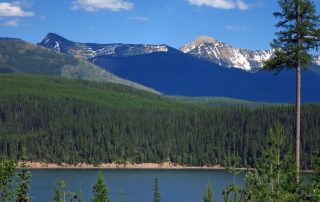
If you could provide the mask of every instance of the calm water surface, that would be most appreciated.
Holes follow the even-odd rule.
[[[223,170],[135,170],[113,169],[102,170],[108,186],[111,199],[114,202],[119,200],[120,193],[124,192],[126,202],[152,202],[153,196],[153,183],[154,177],[158,177],[159,183],[159,188],[163,202],[201,202],[204,189],[209,181],[211,182],[216,201],[222,201],[222,191],[225,187],[233,182],[233,175]],[[62,179],[68,182],[70,190],[75,191],[82,190],[85,201],[89,201],[92,196],[92,188],[97,175],[100,170],[96,169],[92,170],[62,169],[54,170],[31,170],[32,174],[31,193],[33,202],[41,202],[52,201],[54,187],[57,179]],[[240,174],[236,178],[237,183],[241,184],[244,174]]]

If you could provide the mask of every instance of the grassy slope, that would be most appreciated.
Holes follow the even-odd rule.
[[[154,93],[158,93],[151,89],[118,77],[86,61],[76,58],[72,56],[59,53],[25,42],[19,39],[4,38],[0,38],[0,72],[19,72],[44,75],[57,76],[80,79],[91,80],[102,82],[109,82],[122,84],[136,88],[146,90]]]
[[[240,105],[244,104],[245,105],[251,106],[268,105],[272,103],[260,102],[254,102],[252,101],[235,99],[223,97],[198,97],[178,96],[166,96],[170,99],[185,103],[194,104],[206,105],[215,106],[223,106],[236,105]]]
[[[44,97],[54,99],[67,99],[98,103],[107,106],[125,108],[144,107],[177,108],[184,109],[187,104],[180,103],[166,98],[162,96],[133,88],[123,85],[108,83],[102,83],[91,81],[67,79],[55,77],[40,76],[25,74],[7,73],[5,74],[0,74],[0,82],[1,90],[0,88],[1,98],[3,99],[8,96],[16,95],[23,96],[31,96]],[[187,106],[193,106],[192,104]]]
[[[210,106],[220,106],[241,105],[258,106],[264,104],[264,103],[216,97],[194,97],[172,96],[163,96],[151,93],[119,84],[95,82],[96,81],[90,81],[44,76],[16,73],[2,73],[0,76],[0,91],[2,99],[8,96],[16,95],[23,96],[32,96],[56,99],[65,99],[76,100],[100,104],[111,107],[130,108],[139,107],[137,108],[148,107],[169,109],[177,109],[184,110],[191,107],[195,107],[203,109],[210,108]]]

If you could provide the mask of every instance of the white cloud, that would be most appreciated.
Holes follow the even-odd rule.
[[[189,3],[193,5],[200,6],[207,6],[220,9],[236,9],[245,10],[249,9],[250,5],[241,0],[188,0]]]
[[[143,21],[146,22],[144,21],[149,21],[150,19],[150,18],[142,16],[131,16],[127,18],[131,20]]]
[[[19,20],[15,19],[14,20],[10,20],[5,22],[1,24],[0,25],[2,26],[6,26],[15,27],[19,26]]]
[[[235,31],[252,31],[255,30],[251,27],[244,26],[232,25],[226,25],[224,28],[228,30]]]
[[[133,3],[127,1],[121,0],[74,0],[72,3],[71,9],[76,10],[82,10],[90,12],[101,10],[109,10],[113,11],[126,10],[130,10],[134,7]]]
[[[249,9],[249,5],[244,2],[240,0],[237,0],[236,3],[237,7],[241,10],[248,10]]]
[[[15,0],[17,1],[12,1],[11,4],[17,6],[25,8],[30,8],[34,5],[34,1],[32,0]]]
[[[1,4],[0,2],[0,17],[25,17],[34,16],[34,13],[32,12],[23,11],[21,7],[17,5],[10,3],[6,2],[2,2]]]

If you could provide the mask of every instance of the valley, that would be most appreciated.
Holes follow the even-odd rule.
[[[261,70],[263,60],[268,58],[265,52],[257,52],[241,49],[235,49],[225,43],[217,42],[219,44],[225,44],[225,48],[219,49],[219,45],[215,47],[215,40],[206,38],[201,40],[196,40],[195,45],[205,48],[201,51],[218,49],[222,55],[218,58],[229,58],[227,63],[225,59],[218,60],[212,52],[205,52],[201,55],[194,53],[185,53],[177,49],[164,45],[143,45],[121,44],[98,44],[73,42],[55,34],[49,33],[39,45],[60,52],[80,57],[118,76],[140,84],[156,90],[165,95],[225,97],[236,99],[247,100],[262,102],[285,103],[293,103],[295,96],[295,89],[294,85],[295,81],[294,71],[281,72],[276,77],[275,72],[269,72]],[[320,81],[319,66],[315,64],[308,70],[302,72],[302,79],[303,97],[302,102],[306,103],[319,102],[320,98],[320,93],[319,89]],[[246,62],[252,64],[252,69],[247,70],[231,67],[232,61],[240,57],[251,57],[256,58],[261,58],[250,63],[251,59]],[[245,51],[244,56],[230,55],[238,51]],[[59,44],[59,50],[54,48],[55,44]],[[211,58],[206,58],[209,54]]]

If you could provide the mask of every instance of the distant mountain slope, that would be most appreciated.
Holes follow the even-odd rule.
[[[185,53],[190,54],[198,58],[206,60],[214,63],[224,67],[236,68],[251,72],[256,72],[262,69],[264,61],[268,60],[273,54],[271,50],[250,50],[242,48],[235,48],[228,44],[217,40],[207,36],[201,36],[191,42],[186,44],[179,49]],[[320,65],[320,56],[315,56],[313,61],[314,65]]]
[[[186,44],[180,49],[182,52],[190,54],[202,59],[218,64],[221,66],[229,67],[233,67],[241,69],[248,71],[254,72],[262,68],[262,62],[265,61],[271,57],[272,53],[273,52],[269,50],[263,51],[260,50],[254,51],[238,48],[234,48],[227,44],[212,38],[205,36],[201,36],[190,43]]]
[[[165,45],[147,45],[125,44],[118,43],[112,44],[107,44],[85,43],[79,43],[73,42],[53,33],[49,33],[39,44],[40,46],[57,51],[57,52],[68,53],[77,56],[81,57],[88,60],[92,60],[96,57],[104,56],[117,57],[122,57],[147,54],[158,52],[168,52],[169,47]]]
[[[150,53],[146,51],[134,52],[130,54],[125,54],[120,50],[127,50],[127,47],[131,45],[122,44],[116,50],[117,54],[104,53],[93,57],[87,58],[86,53],[80,56],[122,78],[129,79],[145,86],[149,86],[167,95],[198,96],[207,96],[226,97],[244,100],[285,103],[286,102],[294,102],[295,98],[295,75],[293,71],[284,72],[276,76],[273,73],[261,71],[255,73],[251,73],[237,68],[224,68],[212,62],[195,57],[190,54],[186,54],[176,49],[166,46],[167,51],[162,51],[158,50]],[[302,72],[302,102],[320,102],[320,75],[312,70]],[[91,45],[72,42],[56,35],[49,34],[40,45],[46,46],[45,41],[55,44],[56,39],[59,43],[60,51],[64,53],[65,46],[78,48],[82,46],[87,47]],[[66,53],[73,54],[73,48],[68,48]],[[146,45],[133,45],[143,50]],[[84,53],[85,51],[78,51],[76,53]],[[314,66],[315,70],[319,69],[320,67]],[[99,45],[95,44],[98,48]]]
[[[289,71],[283,72],[276,76],[270,72],[259,71],[254,74],[245,72],[241,70],[221,68],[219,66],[191,58],[184,55],[177,56],[176,53],[166,54],[157,53],[145,56],[141,56],[110,58],[101,57],[96,59],[95,63],[100,66],[108,68],[111,72],[124,78],[129,78],[136,82],[140,83],[147,86],[151,86],[167,95],[202,96],[211,96],[228,97],[238,99],[255,101],[276,102],[293,102],[295,98],[295,75],[294,71]],[[320,84],[320,77],[312,71],[302,71],[302,81],[302,98],[303,102],[320,102],[320,90],[318,87]]]
[[[156,91],[130,81],[118,77],[90,63],[85,60],[77,58],[71,55],[67,55],[59,53],[23,41],[19,39],[7,38],[0,38],[0,72],[21,72],[33,74],[38,74],[56,76],[60,76],[70,78],[92,80],[104,82],[108,82],[117,83],[154,92]]]

